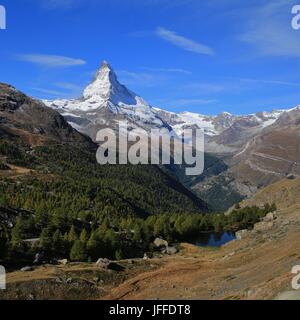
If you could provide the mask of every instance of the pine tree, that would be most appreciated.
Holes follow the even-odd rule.
[[[44,228],[46,229],[43,229],[41,234],[40,237],[40,247],[44,250],[48,252],[50,252],[52,248],[52,239],[51,234],[49,228]]]
[[[24,224],[21,218],[17,218],[16,224],[15,225],[11,233],[11,241],[9,249],[9,259],[12,260],[17,260],[15,261],[22,259],[26,254],[28,249],[24,241]]]
[[[80,240],[85,243],[88,241],[88,237],[86,229],[83,229],[80,235]]]
[[[71,244],[72,243],[78,239],[77,232],[76,234],[75,228],[73,225],[68,234],[68,240]]]
[[[88,254],[87,256],[86,246],[82,241],[78,240],[76,240],[73,245],[70,254],[70,259],[73,261],[82,262],[87,260]]]
[[[12,230],[11,235],[11,243],[13,248],[17,248],[21,246],[22,246],[24,234],[24,226],[23,222],[21,218],[17,218],[16,223]]]
[[[117,235],[115,234],[113,230],[107,230],[106,234],[105,235],[105,252],[108,257],[114,258],[115,256],[115,252],[118,247],[119,243]]]
[[[8,240],[6,232],[2,231],[4,232],[0,232],[0,259],[4,259],[7,253],[8,245]]]
[[[63,254],[64,254],[64,243],[62,235],[60,231],[58,229],[54,234],[52,238],[52,250],[54,254],[59,256]]]
[[[118,260],[122,260],[123,258],[123,254],[121,249],[117,249],[119,250],[116,250],[115,255],[115,259]]]
[[[142,239],[142,231],[140,226],[138,225],[140,224],[137,224],[134,229],[134,232],[133,239],[136,243],[140,243]]]
[[[65,232],[63,238],[64,243],[67,243],[68,241],[68,232]]]
[[[42,205],[40,205],[36,210],[35,219],[35,223],[40,226],[43,227],[47,226],[49,223],[49,216],[45,209],[46,208]]]

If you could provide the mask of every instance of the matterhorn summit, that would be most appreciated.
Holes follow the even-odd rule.
[[[120,84],[114,71],[107,61],[103,61],[101,67],[97,72],[91,84],[87,86],[83,93],[83,98],[86,100],[92,99],[95,102],[101,103],[110,102],[114,105],[118,106],[146,104],[142,99],[133,93],[128,90],[124,85]]]
[[[148,131],[152,128],[164,128],[168,131],[172,130],[167,123],[161,119],[156,110],[153,108],[140,97],[128,89],[118,81],[116,74],[110,65],[107,61],[103,61],[93,80],[83,91],[82,97],[72,100],[65,100],[43,101],[46,105],[59,111],[75,129],[90,136],[95,139],[98,130],[108,127],[116,129],[118,124],[127,121],[130,128],[141,128]]]
[[[107,61],[103,61],[101,68],[97,72],[91,84],[87,86],[83,93],[83,98],[87,99],[95,97],[99,97],[99,99],[106,100],[110,99],[111,95],[116,94],[116,91],[124,91],[123,86],[119,84],[116,75],[111,67]]]

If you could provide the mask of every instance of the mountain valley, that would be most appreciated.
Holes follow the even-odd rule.
[[[87,299],[254,299],[271,299],[288,290],[291,276],[290,269],[297,261],[299,223],[299,130],[300,108],[258,113],[254,115],[236,116],[224,112],[217,116],[208,116],[186,112],[177,114],[153,107],[120,83],[110,65],[104,62],[92,82],[85,90],[81,98],[72,100],[40,101],[29,97],[9,85],[0,83],[0,258],[9,261],[8,290],[1,298],[10,299],[30,298],[47,299],[57,290],[58,298],[74,299],[74,287],[81,289],[78,298]],[[132,165],[100,166],[95,160],[97,131],[107,127],[115,130],[126,121],[131,129],[161,129],[168,134],[174,131],[179,137],[184,129],[202,129],[205,135],[205,168],[202,175],[189,177],[184,174],[184,166]],[[242,231],[246,232],[241,238],[216,249],[199,248],[187,243],[198,232]],[[99,253],[117,263],[118,270],[99,269],[93,262],[99,258]],[[162,252],[153,247],[154,238],[166,238],[173,253]],[[25,274],[17,269],[34,260],[39,261]],[[69,261],[64,265],[59,265],[58,258]],[[276,258],[276,269],[271,268]],[[267,222],[270,212],[273,218]],[[223,214],[229,209],[232,214]],[[16,287],[21,288],[16,296]]]
[[[73,127],[95,140],[98,130],[108,127],[117,130],[118,124],[127,121],[131,129],[141,128],[148,131],[152,129],[161,129],[168,133],[172,132],[179,137],[185,129],[201,129],[205,135],[205,158],[206,163],[204,173],[197,177],[185,177],[180,167],[174,167],[168,168],[178,179],[210,205],[211,209],[224,211],[242,199],[253,196],[259,189],[266,186],[291,174],[298,175],[298,134],[299,124],[297,120],[300,115],[300,109],[297,107],[290,109],[275,110],[271,112],[260,112],[250,115],[234,115],[224,112],[216,116],[209,116],[187,112],[176,114],[150,105],[137,95],[119,83],[117,76],[108,62],[104,61],[91,84],[85,89],[81,98],[76,100],[63,100],[45,101],[46,105],[60,112]]]

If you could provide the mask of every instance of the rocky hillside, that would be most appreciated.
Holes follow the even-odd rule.
[[[91,140],[87,137],[74,130],[60,114],[49,108],[47,108],[40,102],[31,98],[20,92],[11,86],[1,83],[0,84],[0,138],[17,141],[33,146],[43,145],[51,142],[84,144],[89,147],[93,146]]]
[[[262,206],[268,201],[273,202],[271,203],[276,203],[279,209],[292,208],[300,208],[300,177],[296,178],[295,176],[289,176],[289,177],[278,181],[264,188],[259,191],[252,197],[242,202],[242,206],[254,205]]]
[[[191,186],[201,197],[210,203],[214,203],[216,193],[222,201],[216,208],[224,210],[238,200],[252,196],[261,189],[290,175],[299,176],[300,172],[299,125],[300,111],[299,107],[285,112],[283,112],[273,124],[265,128],[254,136],[249,135],[238,151],[231,155],[221,157],[227,166],[227,170],[223,171],[218,175],[206,177],[201,183],[195,183]],[[225,138],[225,135],[219,138]]]

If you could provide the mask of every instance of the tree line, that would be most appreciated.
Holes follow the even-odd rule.
[[[202,214],[163,214],[150,216],[144,219],[136,217],[125,217],[118,219],[110,219],[106,217],[99,225],[93,225],[90,221],[78,220],[69,226],[54,221],[47,226],[40,229],[36,226],[41,222],[32,216],[28,218],[18,217],[14,226],[11,231],[7,229],[1,231],[0,244],[0,250],[1,259],[12,261],[32,260],[37,253],[42,253],[45,260],[68,258],[72,261],[94,261],[100,258],[119,259],[141,257],[145,251],[154,251],[153,240],[157,237],[161,237],[172,243],[184,241],[189,242],[202,232],[212,232],[235,231],[247,228],[251,228],[268,213],[277,210],[275,205],[266,204],[263,208],[256,207],[236,208],[228,216],[222,213]],[[33,246],[25,242],[29,235],[38,237],[39,241]]]

